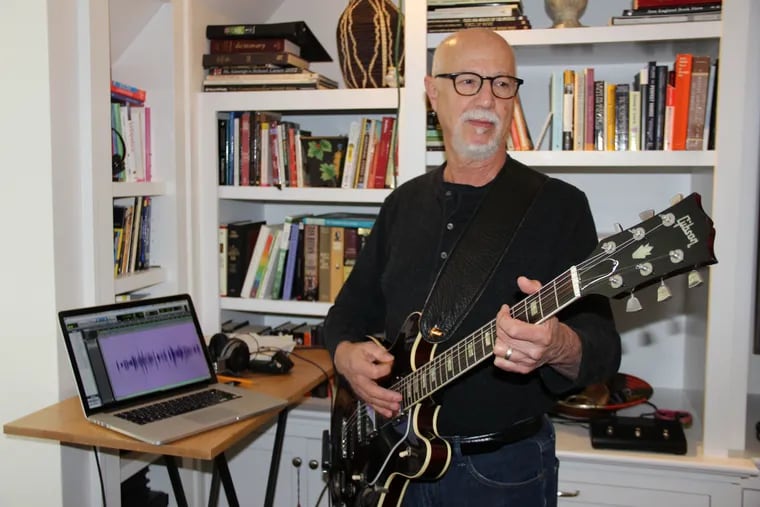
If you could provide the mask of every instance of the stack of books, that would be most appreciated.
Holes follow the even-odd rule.
[[[613,16],[610,21],[610,25],[622,25],[703,21],[719,21],[721,17],[722,0],[633,0],[633,9],[627,9],[623,11],[621,16]]]
[[[208,70],[203,83],[204,91],[239,91],[305,89],[331,89],[339,87],[336,81],[309,69],[311,62],[333,61],[326,51],[303,21],[280,23],[228,25],[207,25],[206,34],[209,44],[209,52],[203,55],[203,67]]]
[[[531,25],[527,17],[523,13],[522,2],[518,0],[428,0],[427,27],[429,33],[450,32],[468,28],[487,28],[495,30],[531,29]]]
[[[151,158],[151,109],[146,104],[146,90],[113,79],[110,86],[111,100],[111,113],[112,155],[114,163],[112,175],[113,181],[120,182],[142,182],[151,181],[152,177]]]

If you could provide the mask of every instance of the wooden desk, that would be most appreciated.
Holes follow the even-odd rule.
[[[224,452],[233,445],[271,420],[275,416],[279,416],[267,490],[265,507],[273,504],[280,453],[284,436],[288,407],[280,411],[273,411],[161,446],[157,446],[141,442],[89,422],[85,419],[78,397],[67,399],[4,425],[3,430],[5,434],[54,440],[67,444],[75,444],[161,455],[165,457],[175,494],[182,496],[177,498],[178,505],[183,505],[184,494],[176,467],[175,457],[211,460],[215,461],[215,478],[212,482],[212,497],[218,492],[218,482],[217,469],[230,501],[230,494],[234,494]],[[289,400],[291,406],[303,399],[306,394],[325,380],[324,372],[313,364],[298,357],[302,357],[318,364],[329,376],[333,376],[333,364],[326,350],[318,349],[298,349],[290,356],[295,364],[289,373],[282,375],[251,374],[246,376],[253,381],[252,389]]]

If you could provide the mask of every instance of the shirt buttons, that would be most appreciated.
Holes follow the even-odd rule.
[[[454,226],[454,224],[450,222],[446,224],[446,229],[450,231],[453,230]]]
[[[445,192],[445,196],[447,197],[451,197],[452,195],[452,191],[448,190]]]
[[[447,256],[447,252],[444,251],[440,253],[440,258],[445,260],[446,259],[448,255]]]

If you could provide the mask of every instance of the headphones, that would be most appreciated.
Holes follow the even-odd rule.
[[[216,333],[210,340],[208,348],[217,373],[227,372],[234,373],[240,373],[248,369],[250,360],[250,351],[248,346],[244,341],[237,338],[229,338],[225,333]]]
[[[112,181],[118,181],[119,175],[125,171],[125,165],[126,147],[124,139],[118,131],[114,127],[110,128],[120,142],[122,150],[120,155],[118,148],[114,150],[112,157]]]

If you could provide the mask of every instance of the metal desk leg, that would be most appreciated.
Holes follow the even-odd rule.
[[[226,496],[229,507],[239,507],[239,502],[236,494],[226,458],[223,452],[214,459],[214,465],[216,474],[220,479],[225,491]],[[218,495],[218,485],[216,494]]]
[[[163,456],[173,490],[176,502],[178,507],[188,507],[188,503],[184,491],[180,477],[176,461],[173,456],[165,455]]]
[[[273,507],[278,474],[287,419],[289,408],[285,408],[279,413],[271,461],[267,485],[264,507]]]
[[[209,496],[208,507],[218,507],[218,502],[219,494],[220,480],[218,467],[214,464],[212,464],[212,475]]]

